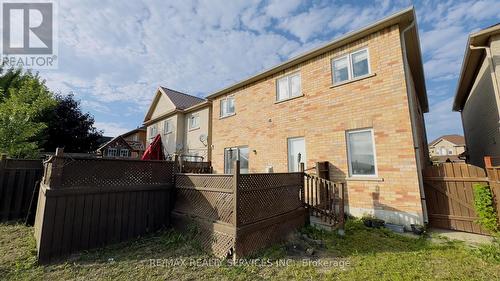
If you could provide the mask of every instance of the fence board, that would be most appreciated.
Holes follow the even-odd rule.
[[[483,229],[476,223],[477,217],[474,208],[473,185],[476,183],[488,183],[488,179],[485,174],[484,170],[478,167],[463,163],[444,163],[437,166],[433,166],[426,168],[423,172],[424,186],[430,225],[434,227],[443,228],[475,233],[488,234],[488,232]]]
[[[111,243],[119,242],[142,235],[168,225],[169,221],[166,215],[170,209],[170,192],[172,188],[173,176],[173,163],[164,161],[131,161],[127,160],[93,161],[93,159],[68,159],[59,155],[54,157],[47,163],[45,177],[40,188],[39,205],[35,220],[35,232],[40,263],[49,262],[79,250],[84,250],[107,245]],[[102,178],[83,179],[81,175],[75,175],[76,170],[89,167],[89,162],[96,166],[93,170],[102,170],[111,169],[115,175],[127,174],[127,170],[139,169],[131,174],[141,176],[132,180],[132,183],[121,185],[123,179],[114,180],[108,177]],[[117,167],[126,170],[118,172]],[[146,227],[149,221],[152,224]],[[69,162],[70,168],[66,168]],[[87,170],[82,174],[88,174]],[[150,169],[149,173],[144,171]]]
[[[42,160],[8,159],[4,157],[0,159],[0,221],[4,221],[26,219],[28,214],[31,200],[35,187],[36,181],[40,180],[42,172]]]

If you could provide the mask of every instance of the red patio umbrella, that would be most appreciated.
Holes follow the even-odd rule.
[[[165,157],[163,152],[161,138],[160,134],[158,134],[145,151],[141,159],[142,160],[165,160]]]

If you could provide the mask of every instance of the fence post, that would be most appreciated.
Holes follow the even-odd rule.
[[[233,167],[233,225],[235,229],[234,245],[233,254],[233,260],[237,259],[238,237],[238,217],[237,213],[238,207],[238,199],[240,175],[240,161],[236,160]]]
[[[305,203],[305,188],[304,184],[305,176],[305,165],[302,161],[300,164],[301,181],[300,194],[302,203]]]
[[[49,184],[51,188],[54,187],[58,187],[60,186],[62,182],[62,178],[64,162],[64,149],[62,148],[56,148],[56,152],[53,159],[52,166],[52,170],[50,175]]]
[[[345,219],[344,208],[345,201],[344,200],[344,195],[345,187],[346,183],[344,182],[340,184],[342,185],[341,186],[339,194],[340,203],[339,206],[339,225],[338,234],[342,236],[345,235],[344,228],[344,223]]]

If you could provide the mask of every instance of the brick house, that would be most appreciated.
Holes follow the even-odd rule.
[[[491,156],[495,166],[500,164],[500,53],[500,23],[471,34],[470,35],[466,47],[461,73],[459,78],[452,110],[460,112],[467,146],[467,153],[468,163],[478,166],[484,167],[484,156]]]
[[[233,161],[240,159],[242,172],[275,172],[298,171],[299,162],[303,162],[311,173],[318,161],[329,161],[330,180],[346,180],[348,188],[346,196],[348,203],[347,211],[356,216],[370,213],[388,221],[407,225],[411,223],[423,223],[425,215],[425,202],[422,185],[421,170],[429,161],[423,113],[428,112],[428,107],[420,47],[414,9],[408,8],[362,29],[350,33],[329,43],[207,96],[213,105],[212,124],[212,161],[215,173],[230,173]]]
[[[210,156],[209,151],[210,139],[209,130],[211,109],[210,102],[204,99],[163,87],[159,87],[151,104],[143,122],[147,129],[147,145],[149,145],[158,134],[161,136],[165,156],[170,159],[175,155],[181,156],[183,160],[196,161],[210,161]]]

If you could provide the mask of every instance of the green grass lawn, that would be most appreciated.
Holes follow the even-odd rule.
[[[289,239],[287,243],[274,246],[246,260],[251,265],[231,265],[226,262],[219,262],[201,251],[197,243],[174,231],[167,230],[133,241],[74,255],[62,262],[46,266],[37,265],[35,241],[33,237],[33,229],[20,225],[0,224],[0,280],[129,280],[199,280],[256,280],[263,279],[286,280],[427,280],[431,279],[488,280],[500,280],[500,246],[496,244],[472,248],[461,243],[452,241],[431,239],[405,237],[383,230],[366,228],[357,220],[347,222],[345,237],[311,228],[306,228]],[[304,252],[311,247],[316,251],[312,257]],[[321,239],[324,245],[317,243]],[[151,260],[157,263],[154,267]]]

